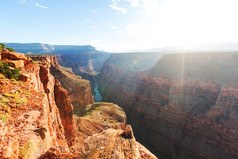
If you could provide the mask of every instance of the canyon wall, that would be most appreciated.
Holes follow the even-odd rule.
[[[35,54],[40,55],[38,54],[53,55],[57,55],[57,60],[59,61],[60,65],[64,67],[71,68],[75,75],[77,75],[81,76],[85,79],[89,80],[91,84],[91,89],[93,93],[95,92],[93,92],[95,85],[94,81],[91,77],[99,73],[105,61],[109,56],[110,54],[106,52],[102,51],[98,51],[95,47],[88,45],[55,45],[40,43],[4,43],[8,47],[13,48],[18,52],[26,53],[26,54],[35,56]]]
[[[87,77],[87,76],[96,74],[96,73],[100,72],[101,69],[106,59],[108,59],[110,54],[108,53],[86,53],[82,54],[76,54],[58,55],[56,56],[57,60],[60,64],[61,66],[68,67],[72,68],[72,71],[77,75],[83,76]]]
[[[48,151],[52,147],[61,147],[69,152],[68,143],[65,137],[67,132],[63,128],[71,127],[72,122],[67,125],[62,125],[60,114],[61,113],[56,105],[54,92],[55,82],[54,78],[49,71],[49,64],[45,63],[40,65],[32,63],[32,60],[23,54],[5,52],[7,56],[3,55],[3,61],[8,62],[12,60],[19,61],[23,60],[25,64],[23,65],[20,77],[23,81],[17,81],[6,79],[0,79],[1,83],[0,92],[1,90],[1,116],[3,120],[1,120],[1,150],[0,154],[1,158],[38,158],[42,154]],[[71,106],[71,104],[63,106],[66,108]]]
[[[98,79],[100,92],[103,97],[103,101],[113,102],[121,106],[125,111],[128,117],[128,121],[132,126],[137,138],[158,151],[164,153],[173,158],[195,158],[234,159],[238,157],[238,108],[238,66],[238,55],[234,53],[194,53],[192,54],[173,54],[163,55],[156,65],[150,69],[129,71],[125,65],[120,65],[120,56],[118,60],[114,57],[107,60]],[[117,60],[117,65],[112,64]]]
[[[94,95],[97,92],[94,92],[95,84],[95,80],[92,78],[99,73],[105,61],[109,58],[110,54],[108,53],[101,53],[97,52],[99,53],[86,53],[78,54],[56,55],[57,61],[59,61],[59,64],[64,67],[69,68],[72,70],[73,74],[81,76],[85,79],[89,80],[90,81],[90,85],[91,91]]]
[[[43,56],[45,55],[41,55],[39,56],[29,56],[35,61],[42,61],[47,62],[51,64],[50,71],[54,78],[58,80],[61,84],[63,88],[64,88],[68,91],[70,99],[74,107],[74,113],[79,116],[81,116],[81,114],[85,113],[85,109],[86,107],[94,102],[90,87],[90,83],[88,80],[82,79],[82,77],[74,75],[71,68],[66,68],[62,67],[59,65],[55,55],[51,55]]]
[[[117,105],[110,103],[92,103],[85,107],[86,110],[82,117],[74,116],[74,107],[72,106],[70,98],[66,89],[62,88],[60,82],[54,78],[50,72],[50,68],[57,64],[55,60],[54,56],[46,57],[39,57],[38,60],[33,62],[31,58],[27,57],[23,54],[11,52],[4,50],[3,57],[3,61],[8,63],[17,62],[23,63],[22,70],[19,76],[20,80],[9,79],[5,77],[5,74],[0,73],[0,154],[0,158],[9,158],[13,159],[22,158],[28,159],[41,158],[60,158],[64,159],[69,158],[131,158],[146,158],[157,159],[148,150],[135,140],[131,126],[127,124],[127,119],[124,110]]]

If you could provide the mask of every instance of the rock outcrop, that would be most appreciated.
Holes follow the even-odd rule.
[[[24,66],[22,73],[29,75],[26,82],[16,81],[15,82],[8,79],[1,79],[1,85],[0,89],[1,95],[1,104],[3,112],[1,114],[1,147],[0,154],[1,158],[38,158],[42,154],[48,151],[52,147],[61,147],[65,149],[65,151],[69,151],[68,145],[65,138],[65,132],[61,120],[58,108],[57,108],[54,97],[54,89],[55,81],[53,77],[49,72],[49,69],[47,65],[41,65],[30,63]],[[25,59],[29,59],[22,54],[21,57]],[[11,60],[11,56],[8,56],[8,60]]]
[[[10,51],[6,49],[2,49],[1,58],[1,60],[7,63],[11,64],[11,66],[15,68],[18,67],[23,67],[28,64],[31,63],[32,63],[32,59],[28,57],[21,53],[11,52]]]
[[[80,158],[84,158],[86,157],[91,159],[98,158],[123,158],[127,159],[132,158],[146,158],[143,153],[140,149],[141,145],[135,140],[131,126],[125,124],[127,123],[126,119],[126,115],[122,108],[114,104],[110,103],[94,103],[89,109],[89,113],[88,113],[82,117],[75,119],[78,126],[78,133],[79,139],[78,143],[83,143],[79,141],[84,141],[84,145],[76,144],[71,148],[77,152],[78,149],[81,149],[82,153],[81,152]],[[154,155],[149,152],[143,151],[146,152],[147,158],[156,159]]]
[[[101,74],[98,80],[100,92],[103,97],[103,101],[113,102],[121,106],[125,111],[128,117],[128,122],[132,125],[137,139],[146,143],[157,150],[166,154],[173,158],[195,158],[234,159],[238,157],[238,117],[238,98],[237,94],[238,82],[238,76],[237,64],[238,58],[237,54],[229,53],[212,53],[210,54],[178,54],[164,55],[155,66],[150,69],[139,71],[126,71],[123,65],[115,65],[109,60],[105,63]]]
[[[0,85],[0,158],[23,158],[27,159],[42,158],[109,158],[117,157],[122,158],[144,158],[146,156],[153,159],[157,158],[147,150],[141,148],[140,144],[136,142],[131,127],[127,125],[126,116],[123,109],[111,103],[92,103],[85,106],[85,111],[82,117],[73,116],[74,112],[67,90],[62,88],[60,82],[55,79],[50,72],[50,68],[52,64],[44,58],[43,61],[33,62],[30,58],[26,57],[22,54],[21,56],[29,60],[24,66],[21,73],[23,77],[24,81],[17,81],[5,78],[1,75]],[[8,54],[5,60],[12,61],[11,56]]]
[[[55,82],[54,89],[54,93],[56,104],[59,110],[62,124],[63,124],[65,132],[65,136],[67,140],[69,146],[73,146],[72,145],[76,136],[76,130],[73,120],[73,106],[72,106],[70,98],[69,98],[67,90],[66,90],[60,86],[62,85],[60,83],[57,79]]]
[[[56,59],[56,55],[33,55],[29,56],[29,57],[36,62],[39,61],[37,62],[42,62],[51,64],[51,67],[54,67],[59,68],[59,65],[57,60]]]
[[[43,56],[45,55],[42,55],[38,56],[29,56],[35,61],[43,61],[51,64],[50,71],[54,78],[58,80],[61,84],[63,88],[67,89],[71,101],[74,107],[74,113],[78,115],[79,116],[83,113],[85,113],[85,107],[86,107],[94,102],[90,87],[90,82],[87,80],[83,79],[79,76],[74,75],[74,74],[70,68],[65,68],[59,65],[56,59],[56,55],[51,55]]]

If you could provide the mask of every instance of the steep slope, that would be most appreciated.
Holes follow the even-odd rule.
[[[59,80],[63,88],[67,89],[68,93],[69,91],[69,96],[74,107],[74,113],[78,115],[79,117],[85,111],[85,107],[87,107],[87,105],[91,104],[94,102],[92,94],[91,95],[90,82],[87,80],[83,79],[79,76],[74,75],[71,69],[67,69],[63,67],[59,66],[58,62],[55,55],[48,55],[46,56],[40,55],[38,56],[29,56],[35,61],[43,61],[47,62],[51,64],[50,71],[52,75],[53,75],[55,79]]]
[[[83,76],[94,75],[100,71],[106,59],[108,59],[110,54],[106,53],[87,53],[82,54],[76,54],[62,55],[58,55],[56,56],[57,60],[61,66],[68,67],[72,68],[72,71],[77,75]]]
[[[140,144],[136,142],[134,137],[133,132],[130,126],[126,124],[126,117],[124,111],[119,107],[111,103],[96,103],[89,106],[89,111],[86,116],[80,117],[74,117],[75,123],[77,126],[77,139],[74,143],[70,148],[71,153],[63,153],[56,149],[50,149],[48,152],[41,156],[41,158],[80,158],[84,159],[107,158],[123,158],[127,159],[132,158],[141,158],[156,159],[156,157]]]
[[[121,69],[124,71],[141,71],[149,68],[155,65],[156,63],[160,58],[163,53],[158,53],[143,52],[139,53],[119,53],[111,54],[109,59],[104,63],[107,65],[111,65]],[[105,69],[102,70],[105,71]]]
[[[39,43],[5,43],[7,47],[10,47],[15,49],[16,51],[29,54],[29,55],[36,54],[51,54],[57,55],[57,60],[61,66],[69,68],[71,68],[74,74],[77,75],[81,76],[85,79],[89,80],[91,84],[91,89],[93,93],[93,91],[95,86],[94,81],[92,76],[93,76],[99,73],[105,61],[110,55],[111,54],[105,52],[96,50],[93,46],[87,45],[54,45]]]
[[[6,52],[5,56],[2,53],[3,60],[8,62],[13,59],[17,61],[23,60],[25,62],[22,73],[20,77],[23,81],[17,81],[6,79],[7,78],[0,79],[1,83],[0,91],[1,93],[1,112],[2,120],[0,120],[1,126],[0,128],[1,132],[1,149],[0,154],[1,158],[16,158],[20,157],[27,158],[36,158],[47,151],[52,147],[60,147],[66,151],[69,151],[67,140],[64,138],[67,133],[63,128],[67,129],[72,126],[70,123],[66,125],[62,125],[60,116],[60,112],[55,102],[55,98],[54,91],[55,81],[53,77],[49,72],[49,64],[43,64],[40,65],[31,63],[33,61],[21,54]],[[67,107],[71,107],[71,104],[63,106],[67,109]]]
[[[238,78],[238,69],[237,67],[238,57],[237,53],[195,53],[191,54],[172,54],[164,55],[150,73],[156,76],[160,76],[172,78],[189,78],[205,80],[214,81],[223,84],[237,84]]]
[[[60,55],[56,55],[56,58],[60,65],[64,67],[70,68],[75,75],[77,75],[81,76],[85,79],[89,80],[91,85],[91,92],[94,93],[95,83],[94,76],[99,73],[104,63],[108,58],[110,54],[106,53],[84,53],[82,54],[74,54]]]
[[[237,66],[238,54],[228,53],[209,53],[204,54],[174,54],[164,55],[153,68],[143,71],[126,71],[122,64],[117,66],[110,62],[105,63],[99,79],[99,87],[104,101],[113,102],[121,106],[125,111],[127,115],[129,123],[131,124],[138,139],[150,145],[159,151],[165,153],[173,158],[206,158],[223,159],[227,158],[234,159],[238,157],[238,127],[237,129],[238,121],[238,98],[237,94],[238,74]]]
[[[121,108],[114,104],[110,103],[95,103],[85,106],[86,110],[82,117],[73,116],[73,107],[67,91],[61,87],[60,83],[50,74],[50,67],[55,65],[58,61],[52,61],[55,57],[40,57],[43,61],[34,62],[23,54],[11,52],[4,50],[2,56],[2,60],[9,63],[13,61],[23,61],[22,71],[20,75],[20,81],[11,80],[6,78],[1,73],[0,86],[0,151],[0,158],[30,158],[28,159],[41,158],[110,158],[114,157],[118,158],[157,158],[135,140],[131,127],[127,125],[125,113]]]

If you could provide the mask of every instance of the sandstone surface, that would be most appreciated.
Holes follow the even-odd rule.
[[[56,64],[46,60],[36,62],[32,62],[28,57],[29,63],[25,64],[21,73],[23,81],[18,81],[1,77],[0,82],[0,158],[23,158],[27,159],[42,158],[111,158],[115,157],[124,158],[145,158],[144,156],[156,157],[147,150],[141,151],[140,145],[135,140],[131,127],[127,125],[125,112],[117,105],[110,103],[91,103],[85,106],[85,111],[82,117],[74,116],[74,110],[68,93],[66,89],[62,88],[60,83],[50,72],[50,67]],[[13,60],[8,58],[7,60]]]
[[[56,59],[56,55],[50,55],[46,56],[31,56],[31,58],[35,61],[43,61],[47,62],[51,64],[50,71],[52,75],[53,73],[54,78],[58,80],[61,84],[63,88],[67,89],[71,101],[74,107],[74,113],[78,115],[79,116],[85,111],[85,107],[88,105],[92,104],[94,101],[91,91],[90,86],[90,82],[87,80],[83,79],[79,76],[74,75],[74,74],[70,68],[65,68],[59,65]]]

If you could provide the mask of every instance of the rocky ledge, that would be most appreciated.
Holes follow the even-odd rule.
[[[1,75],[0,82],[0,158],[27,158],[31,159],[38,158],[124,158],[157,158],[135,140],[131,127],[127,125],[125,113],[121,108],[114,104],[108,103],[92,103],[85,106],[85,111],[82,117],[74,116],[74,108],[69,97],[68,93],[55,78],[51,75],[50,70],[51,64],[46,61],[34,62],[23,54],[3,51],[2,60],[6,62],[19,61],[23,60],[21,76],[19,81],[8,79]],[[19,65],[15,65],[17,68]]]

